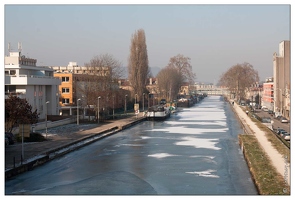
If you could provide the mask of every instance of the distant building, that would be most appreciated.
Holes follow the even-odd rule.
[[[274,110],[275,112],[279,112],[284,116],[289,119],[290,119],[290,80],[291,76],[290,71],[290,41],[283,41],[279,43],[279,54],[275,53],[273,55],[273,74],[274,82],[273,80],[274,87],[273,85],[274,91]]]
[[[9,56],[5,56],[5,98],[8,98],[9,94],[17,95],[18,97],[26,99],[32,107],[33,112],[36,108],[40,119],[45,119],[46,111],[45,105],[47,107],[47,115],[55,115],[59,114],[59,98],[58,87],[61,81],[57,78],[54,78],[52,69],[48,67],[44,67],[36,66],[37,62],[37,59],[26,58],[23,54],[22,56],[20,50],[17,52],[9,52]],[[47,105],[46,102],[50,102]]]
[[[273,95],[274,93],[273,84],[274,86],[273,82],[273,78],[271,77],[272,78],[267,78],[265,82],[264,81],[263,86],[262,101],[261,105],[264,106],[270,110],[274,110],[274,95]]]

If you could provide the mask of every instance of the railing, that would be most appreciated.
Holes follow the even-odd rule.
[[[17,77],[22,77],[37,78],[44,78],[49,79],[47,78],[54,79],[60,79],[58,77],[48,76],[44,76],[30,75],[6,75],[4,76]]]

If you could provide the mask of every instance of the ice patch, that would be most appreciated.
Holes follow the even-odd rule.
[[[179,155],[175,155],[166,153],[158,153],[156,154],[148,155],[148,157],[162,158],[174,156],[178,156]]]
[[[219,178],[219,176],[217,175],[211,174],[212,172],[216,172],[216,170],[212,170],[210,169],[206,171],[194,172],[185,172],[188,174],[195,174],[199,176],[207,177],[214,178]]]
[[[135,147],[140,146],[144,146],[140,144],[118,144],[120,145],[115,145],[115,147],[126,146],[133,146]]]
[[[169,127],[161,129],[157,129],[147,130],[148,131],[161,131],[170,133],[187,134],[201,134],[211,132],[215,133],[218,132],[225,132],[229,129],[228,128],[224,128],[210,129],[192,128],[188,128],[181,126],[177,127]]]
[[[216,142],[217,144],[218,139],[204,139],[188,137],[183,137],[185,138],[181,138],[186,141],[182,141],[174,143],[174,144],[179,145],[190,146],[194,146],[196,148],[204,148],[216,150],[220,150],[221,148],[215,146]]]
[[[214,125],[225,126],[227,125],[225,121],[221,121],[207,122],[201,121],[195,122],[197,121],[191,122],[187,122],[171,121],[168,121],[164,122],[164,123],[172,125]],[[186,120],[181,120],[184,121]]]

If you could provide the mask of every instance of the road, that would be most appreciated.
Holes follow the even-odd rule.
[[[282,123],[277,119],[273,116],[272,116],[267,112],[260,110],[258,110],[254,113],[256,114],[260,117],[270,117],[273,121],[274,122],[273,125],[274,129],[277,129],[279,127],[284,129],[285,130],[289,133],[290,133],[290,123]]]
[[[22,194],[39,195],[152,195],[156,194],[169,195],[255,195],[257,192],[246,163],[239,147],[237,135],[243,132],[229,104],[223,101],[222,97],[212,96],[206,98],[195,106],[173,115],[167,121],[147,121],[89,145],[45,164],[5,182],[5,195],[13,194],[18,195]]]

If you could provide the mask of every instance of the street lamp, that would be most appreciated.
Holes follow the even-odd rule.
[[[101,97],[99,95],[98,100],[98,125],[99,123],[99,100]]]
[[[114,118],[114,94],[113,96],[113,120]]]
[[[144,110],[144,101],[145,93],[143,93],[143,112]]]
[[[125,108],[124,112],[126,115],[126,99],[128,95],[125,95]]]
[[[46,140],[47,138],[47,132],[48,134],[47,127],[47,119],[48,121],[47,112],[47,104],[51,103],[48,101],[46,101],[46,111],[45,116],[46,114],[46,120],[45,124],[46,128]]]
[[[77,99],[77,125],[79,125],[79,101],[81,101],[81,99]]]
[[[149,104],[150,106],[149,100],[150,102],[150,93],[148,93],[148,108],[150,107]]]

